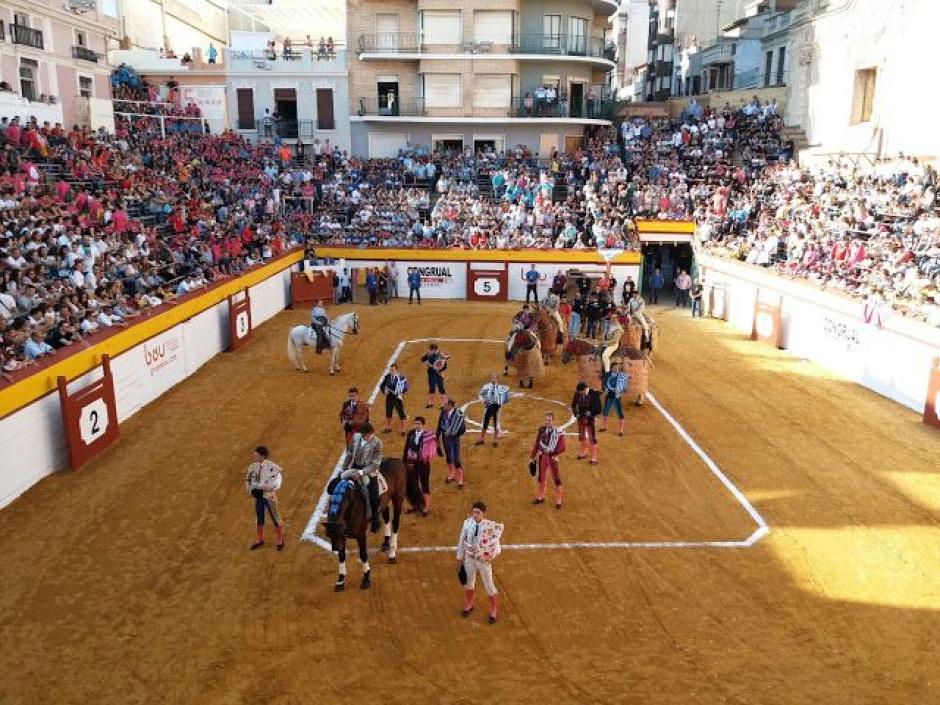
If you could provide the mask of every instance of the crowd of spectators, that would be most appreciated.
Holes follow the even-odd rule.
[[[0,224],[0,368],[8,375],[64,347],[81,343],[103,330],[120,325],[193,290],[238,273],[303,242],[303,235],[290,214],[279,215],[278,156],[268,147],[256,147],[231,133],[218,136],[169,134],[164,137],[135,131],[109,135],[87,129],[21,123],[17,119],[0,121]]]
[[[899,157],[865,162],[833,159],[823,168],[801,169],[788,158],[793,146],[784,144],[780,137],[780,122],[775,110],[740,115],[736,145],[743,160],[731,178],[692,198],[698,238],[706,249],[866,300],[867,317],[883,318],[890,309],[940,327],[940,211],[936,205],[937,172],[915,158]]]
[[[124,128],[128,130],[154,132],[184,132],[201,133],[207,131],[198,105],[192,102],[183,104],[180,97],[178,84],[172,76],[162,88],[144,79],[131,67],[121,63],[111,74],[111,88],[117,129]]]
[[[614,128],[591,128],[577,151],[540,158],[523,147],[437,154],[410,147],[391,159],[358,160],[329,142],[288,146],[278,137],[255,146],[230,132],[216,136],[158,129],[157,118],[193,110],[176,102],[163,114],[157,91],[125,67],[116,69],[113,84],[116,101],[143,101],[144,107],[133,117],[117,115],[115,133],[0,119],[0,352],[0,367],[7,374],[192,291],[234,274],[298,245],[340,244],[353,246],[570,249],[639,247],[632,224],[636,217],[695,220],[700,243],[708,249],[856,295],[870,297],[939,326],[940,222],[936,204],[937,173],[913,159],[882,160],[865,170],[836,164],[814,174],[794,166],[774,106],[749,105],[743,110],[708,111],[692,103],[680,120],[634,118]]]

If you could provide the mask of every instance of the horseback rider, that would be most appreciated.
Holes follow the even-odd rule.
[[[521,331],[529,331],[534,322],[530,307],[527,302],[518,313],[514,315],[510,332],[507,337],[505,358],[506,362],[503,373],[504,377],[509,375],[509,363],[513,358],[513,351],[516,335]]]
[[[623,337],[624,330],[619,321],[616,310],[612,310],[607,317],[608,325],[602,356],[603,372],[606,374],[611,368],[611,357],[619,350],[621,338]]]
[[[639,323],[643,331],[643,336],[644,340],[649,339],[650,331],[650,324],[648,319],[645,314],[645,301],[638,291],[634,290],[629,300],[627,308],[631,319]]]
[[[524,329],[529,329],[533,325],[534,321],[529,304],[527,302],[518,313],[513,318],[513,325],[517,324]]]
[[[320,354],[322,350],[331,348],[328,335],[326,331],[329,323],[323,303],[322,299],[317,301],[311,311],[311,326],[317,337],[316,353]]]
[[[566,331],[565,325],[559,311],[560,300],[558,295],[550,290],[542,304],[554,319],[558,328],[559,335],[562,339],[557,342],[563,342],[563,338]]]
[[[379,518],[378,514],[379,492],[377,476],[383,456],[383,445],[380,439],[374,435],[374,430],[371,424],[367,422],[360,427],[360,431],[354,434],[345,455],[340,479],[353,479],[357,482],[366,505],[367,517],[370,521],[370,529],[374,534],[379,528]]]

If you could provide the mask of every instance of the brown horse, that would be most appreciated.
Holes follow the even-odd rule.
[[[525,387],[528,380],[528,388],[532,389],[534,379],[543,375],[544,369],[539,337],[532,329],[522,329],[514,327],[507,341],[507,349],[506,356],[507,364],[504,374],[508,375],[508,368],[510,364],[515,368],[520,387]]]
[[[620,358],[623,370],[630,376],[630,384],[624,394],[638,406],[644,403],[649,383],[649,374],[652,364],[646,352],[632,345],[624,336],[621,340],[621,344],[612,359]],[[577,358],[579,381],[585,381],[592,389],[600,390],[603,375],[601,357],[603,346],[584,339],[575,339],[566,344],[561,357],[563,363],[567,364],[573,358]]]
[[[603,347],[589,340],[578,338],[570,340],[564,345],[561,360],[563,364],[568,364],[574,357],[577,361],[579,381],[584,381],[591,389],[600,390],[602,373],[601,368],[601,355]]]
[[[560,332],[558,324],[551,311],[546,307],[541,305],[536,307],[534,314],[535,323],[534,326],[539,338],[543,359],[546,365],[550,362],[551,357],[555,352],[559,344]]]
[[[360,561],[363,565],[362,590],[371,587],[371,569],[368,561],[367,542],[367,514],[365,501],[359,489],[352,483],[348,483],[338,503],[331,500],[340,479],[336,476],[328,485],[327,490],[331,497],[330,509],[325,524],[326,535],[330,539],[332,550],[338,554],[338,575],[334,589],[337,593],[345,589],[346,567],[346,540],[353,537],[358,545]],[[409,473],[404,463],[399,458],[385,457],[380,466],[380,471],[389,488],[379,498],[379,511],[385,523],[385,537],[381,548],[381,552],[388,552],[388,563],[397,563],[397,540],[403,503],[406,498],[413,507],[420,511],[424,510],[424,502],[415,472]]]

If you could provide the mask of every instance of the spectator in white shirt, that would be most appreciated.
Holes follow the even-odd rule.
[[[17,306],[14,298],[8,294],[4,293],[0,293],[0,318],[7,320],[9,320],[16,317],[18,313]]]
[[[23,257],[19,248],[13,248],[11,254],[6,258],[5,263],[7,266],[13,269],[19,270],[25,267],[27,263],[26,259]]]
[[[182,279],[177,286],[176,292],[175,292],[177,296],[181,296],[192,291],[194,288],[191,275],[188,275]]]
[[[127,325],[123,320],[120,315],[116,314],[111,306],[104,306],[102,310],[98,315],[96,321],[103,327],[110,327],[115,326],[124,327]]]
[[[28,361],[32,361],[44,356],[54,354],[54,349],[44,341],[41,333],[35,330],[30,336],[24,347],[25,354]]]
[[[88,335],[94,333],[98,330],[99,326],[92,317],[93,312],[87,309],[80,324],[80,329],[83,335]]]

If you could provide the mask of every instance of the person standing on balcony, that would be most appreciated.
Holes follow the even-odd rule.
[[[218,55],[218,51],[214,45],[210,43],[207,54],[208,56],[208,64],[216,64],[216,59]]]

